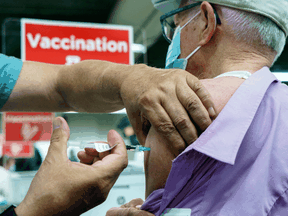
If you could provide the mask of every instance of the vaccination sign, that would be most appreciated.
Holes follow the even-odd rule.
[[[134,64],[134,57],[131,48],[133,41],[133,29],[131,26],[127,26],[103,24],[94,24],[71,22],[52,21],[28,19],[21,19],[21,57],[23,61],[28,60],[56,64],[63,64],[70,65],[85,60],[92,59],[103,60],[117,63],[130,64]]]
[[[5,139],[3,146],[3,155],[14,157],[30,157],[34,155],[33,142],[40,141],[49,141],[52,134],[52,125],[54,114],[52,113],[39,113],[41,112],[33,113],[11,112],[3,113],[3,117],[2,124],[3,132]]]

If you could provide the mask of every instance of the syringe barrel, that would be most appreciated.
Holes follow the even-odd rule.
[[[95,148],[95,143],[91,142],[81,142],[80,145],[81,150],[82,149],[87,148]]]

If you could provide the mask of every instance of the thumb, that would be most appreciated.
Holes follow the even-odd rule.
[[[98,168],[97,174],[100,170],[104,171],[106,176],[117,176],[127,167],[128,163],[128,159],[126,147],[124,142],[121,136],[114,130],[110,130],[107,136],[109,145],[112,146],[117,145],[112,149],[111,150],[111,154],[108,155],[104,157],[101,161],[101,166],[99,167],[100,164],[95,163],[93,166],[97,166]]]
[[[69,138],[70,134],[70,130],[68,125],[64,118],[60,117],[58,117],[54,119],[53,124],[53,132],[51,137],[50,144],[46,158],[56,158],[57,160],[62,159],[66,160],[67,156],[67,142]]]
[[[116,154],[120,155],[124,158],[128,157],[127,156],[127,153],[126,146],[121,136],[115,130],[111,130],[108,132],[107,139],[110,146],[113,146],[117,144],[111,151],[112,154]]]

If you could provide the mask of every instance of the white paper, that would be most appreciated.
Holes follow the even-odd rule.
[[[116,145],[115,145],[111,147],[110,148],[109,144],[101,143],[94,143],[95,145],[95,149],[99,152],[103,152],[108,151],[114,148]]]

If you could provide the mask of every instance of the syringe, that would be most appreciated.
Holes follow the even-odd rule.
[[[68,146],[73,146],[81,148],[79,149],[89,148],[93,148],[97,150],[99,152],[103,152],[108,151],[114,148],[117,144],[111,147],[110,146],[107,142],[98,142],[100,141],[93,142],[81,141],[83,142],[68,141]],[[137,152],[146,151],[150,151],[150,148],[144,147],[139,145],[135,146],[126,145],[126,149],[130,151]]]
[[[132,146],[128,145],[126,145],[126,149],[130,151],[140,152],[143,151],[149,151],[152,149],[150,148],[141,146],[141,145]]]

